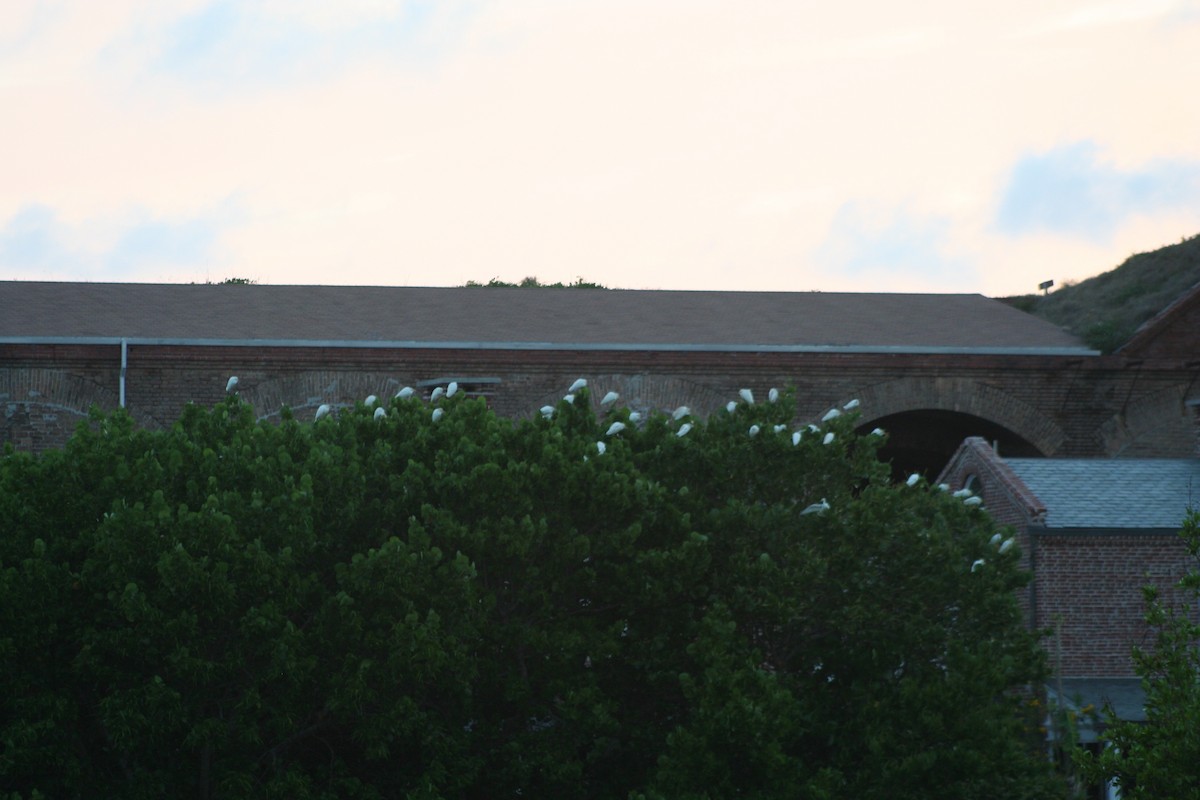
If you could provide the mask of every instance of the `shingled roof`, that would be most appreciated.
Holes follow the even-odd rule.
[[[0,282],[0,342],[127,340],[164,343],[285,344],[426,347],[755,350],[802,351],[1038,353],[1072,355],[1091,353],[1077,338],[1047,322],[977,294],[927,294],[658,291],[479,287],[464,288]]]
[[[1195,507],[1200,500],[1200,459],[1041,459],[1007,458],[1003,461],[1045,506],[1044,525],[1048,528],[1109,528],[1178,529],[1189,507]]]

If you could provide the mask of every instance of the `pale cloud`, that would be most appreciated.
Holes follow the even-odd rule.
[[[1157,160],[1132,169],[1121,169],[1102,159],[1095,142],[1079,142],[1022,158],[1014,167],[1001,199],[996,220],[998,230],[1011,235],[1044,232],[1081,237],[1095,241],[1110,241],[1116,230],[1134,216],[1147,216],[1159,212],[1200,212],[1200,161]]]
[[[5,279],[61,277],[69,274],[86,279],[164,279],[199,269],[206,270],[220,265],[219,239],[237,220],[236,205],[231,202],[219,208],[186,218],[165,218],[153,216],[144,209],[131,209],[116,218],[98,218],[64,221],[54,209],[44,205],[31,205],[21,209],[0,226],[0,269]]]
[[[918,216],[903,208],[873,208],[853,200],[841,207],[834,218],[826,238],[815,254],[818,264],[860,284],[895,291],[902,289],[942,292],[969,291],[978,284],[978,275],[972,260],[951,250],[952,222],[946,218]]]

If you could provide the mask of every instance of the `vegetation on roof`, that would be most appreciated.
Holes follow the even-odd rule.
[[[603,289],[610,288],[598,283],[587,281],[578,276],[574,282],[564,284],[563,282],[543,283],[535,276],[527,276],[518,283],[507,282],[494,277],[485,283],[474,281],[469,281],[464,285],[468,288],[477,288],[484,287],[493,288],[497,287],[512,288],[570,288]]]
[[[1091,347],[1106,353],[1114,351],[1130,339],[1139,326],[1163,310],[1200,281],[1200,234],[1182,239],[1179,243],[1148,252],[1132,255],[1116,268],[1078,283],[1068,283],[1048,295],[1031,294],[997,299],[1058,325],[1080,337]]]

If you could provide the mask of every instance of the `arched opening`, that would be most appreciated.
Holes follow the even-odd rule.
[[[995,444],[1002,456],[1017,457],[1043,457],[1043,453],[1026,439],[1001,425],[976,416],[959,412],[931,409],[923,409],[898,413],[875,419],[860,427],[859,432],[864,433],[878,426],[888,432],[888,440],[879,452],[880,459],[891,464],[893,476],[900,480],[917,471],[929,480],[935,479],[965,438],[978,435]]]

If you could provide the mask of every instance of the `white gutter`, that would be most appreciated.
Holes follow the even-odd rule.
[[[125,337],[120,340],[121,352],[121,361],[119,383],[119,407],[124,408],[126,405],[126,385],[127,363],[128,341]]]
[[[76,337],[0,337],[0,344],[102,345],[241,347],[384,349],[444,349],[546,351],[554,350],[575,351],[729,352],[780,353],[978,355],[1062,356],[1066,357],[1099,356],[1101,351],[1078,347],[960,347],[905,345],[821,345],[634,343],[593,343],[442,341],[397,340],[393,341],[359,340],[227,339]]]

